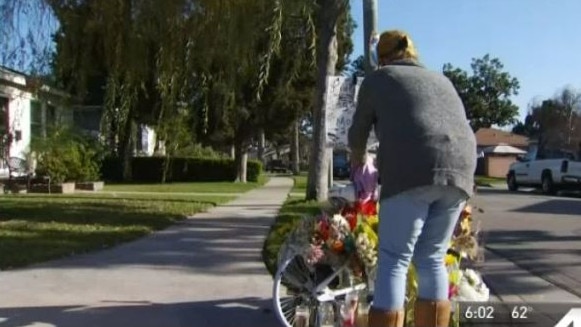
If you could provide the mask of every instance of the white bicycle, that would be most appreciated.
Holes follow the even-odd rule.
[[[340,318],[339,308],[338,304],[345,300],[346,295],[365,290],[368,295],[367,303],[371,302],[372,296],[373,274],[369,272],[363,274],[363,278],[353,279],[350,273],[351,269],[348,262],[333,266],[326,264],[308,265],[301,249],[290,236],[281,248],[279,253],[278,268],[275,276],[273,290],[273,303],[277,317],[284,327],[294,327],[296,319],[296,307],[301,306],[308,310],[309,327],[323,327],[322,323],[319,319],[318,310],[321,304],[328,303],[332,305],[336,324]],[[330,191],[329,203],[330,210],[337,212],[346,205],[355,201],[355,193],[352,185],[334,186]]]

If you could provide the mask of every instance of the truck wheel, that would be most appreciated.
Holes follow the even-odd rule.
[[[516,178],[514,173],[509,173],[508,177],[507,178],[507,183],[508,189],[509,191],[514,192],[518,191],[519,186],[517,183]]]
[[[551,174],[549,172],[545,172],[542,176],[541,183],[542,192],[548,195],[552,195],[556,194],[556,189],[553,182]]]

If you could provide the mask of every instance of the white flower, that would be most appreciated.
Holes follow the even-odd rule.
[[[349,231],[350,229],[349,223],[346,218],[339,214],[335,214],[331,219],[331,223],[339,232],[344,231]]]
[[[488,288],[485,284],[481,279],[479,274],[475,271],[471,269],[467,269],[459,272],[461,276],[460,281],[458,285],[458,294],[454,299],[455,301],[478,302],[484,302],[489,300],[490,292]]]
[[[466,269],[464,275],[468,282],[472,285],[477,285],[481,283],[481,279],[478,273],[472,269]]]

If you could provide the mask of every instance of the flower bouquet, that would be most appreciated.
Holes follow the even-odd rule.
[[[446,264],[449,272],[451,289],[450,298],[456,301],[470,301],[475,302],[488,301],[489,297],[489,291],[478,272],[473,269],[464,267],[463,262],[472,263],[477,262],[482,260],[482,250],[478,238],[480,229],[477,223],[475,228],[472,215],[473,207],[467,204],[461,214],[456,228],[446,258]]]
[[[377,201],[370,200],[365,202],[357,202],[351,206],[347,206],[338,213],[332,214],[324,213],[313,218],[310,243],[305,252],[306,262],[311,264],[325,263],[337,268],[347,262],[355,276],[361,276],[367,269],[375,267],[377,262],[378,237],[377,230],[378,226]]]

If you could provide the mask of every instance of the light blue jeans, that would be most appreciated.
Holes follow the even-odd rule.
[[[375,286],[373,307],[383,310],[397,310],[403,308],[405,299],[407,271],[412,260],[418,275],[418,297],[425,300],[448,300],[448,275],[444,261],[451,237],[460,214],[467,200],[467,194],[456,187],[448,186],[427,186],[413,189],[385,199],[380,202],[379,220],[379,242],[378,265]]]

